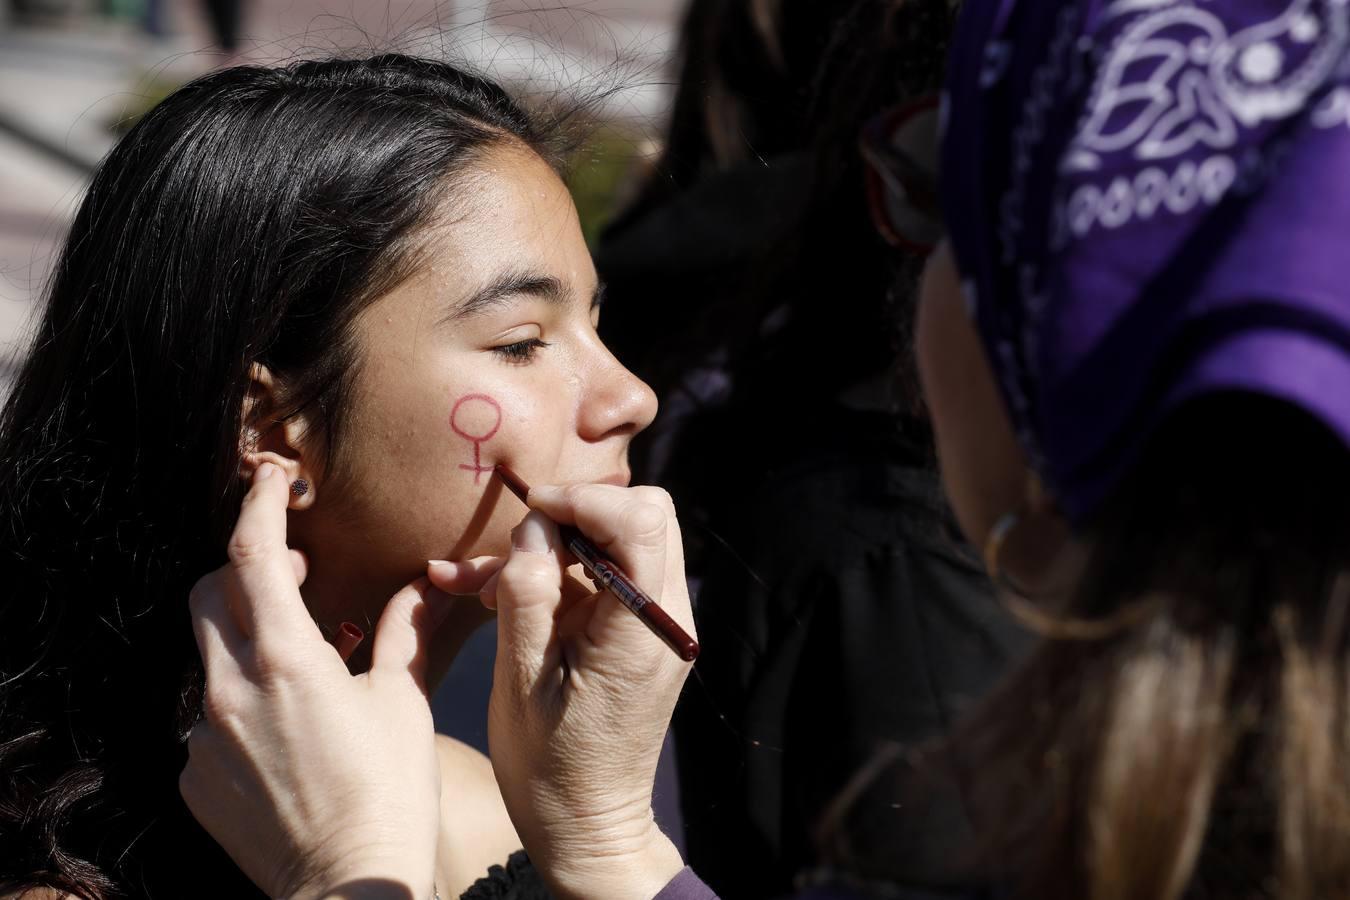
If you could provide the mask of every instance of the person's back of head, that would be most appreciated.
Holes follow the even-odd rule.
[[[1270,896],[1301,898],[1340,896],[1350,889],[1350,791],[1345,768],[1350,742],[1350,455],[1339,438],[1310,416],[1280,401],[1235,393],[1194,401],[1149,439],[1142,455],[1078,536],[1073,561],[1057,572],[1046,597],[1033,596],[1032,625],[1047,632],[1042,649],[995,696],[972,725],[963,751],[978,761],[973,803],[1005,841],[1000,848],[1034,896],[1113,898],[1204,896],[1256,896],[1260,885],[1280,885]]]

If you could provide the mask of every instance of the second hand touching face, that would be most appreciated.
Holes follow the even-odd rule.
[[[602,482],[628,484],[628,444],[656,415],[654,393],[611,355],[596,334],[601,289],[569,194],[558,176],[535,153],[514,144],[491,149],[451,190],[454,198],[432,229],[415,275],[368,308],[357,321],[358,371],[336,472],[316,486],[315,507],[292,518],[298,544],[312,557],[306,594],[319,621],[374,619],[391,592],[422,572],[428,559],[458,559],[504,552],[524,510],[491,474],[493,465],[506,463],[531,484]]]

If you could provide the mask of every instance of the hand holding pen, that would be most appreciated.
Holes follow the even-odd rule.
[[[373,633],[370,669],[353,677],[342,659],[358,636],[343,628],[331,646],[312,618],[299,591],[308,571],[305,556],[287,547],[288,482],[279,468],[265,462],[255,475],[229,545],[229,563],[198,581],[188,602],[206,679],[203,715],[187,742],[188,762],[178,782],[187,808],[266,896],[304,900],[347,893],[380,882],[414,897],[432,896],[434,857],[440,823],[440,771],[425,683],[427,650],[451,602],[420,578],[394,594]]]
[[[370,671],[352,677],[343,661],[345,643],[330,645],[311,618],[300,594],[306,561],[286,546],[287,484],[274,466],[263,465],[254,480],[231,542],[231,562],[197,583],[190,606],[206,675],[206,716],[192,731],[180,787],[189,808],[256,884],[273,896],[329,896],[348,885],[380,882],[415,897],[430,896],[440,809],[439,772],[424,681],[427,650],[449,602],[421,578],[395,594],[374,632]],[[513,533],[512,549],[504,559],[432,566],[433,579],[455,594],[481,591],[498,610],[498,650],[488,724],[493,766],[509,812],[532,858],[558,897],[654,896],[683,865],[677,851],[654,825],[650,805],[656,762],[674,704],[689,668],[609,591],[590,592],[564,575],[570,555],[555,521],[581,531],[682,627],[693,630],[678,527],[668,498],[654,489],[585,485],[529,492],[532,511]]]
[[[558,529],[563,545],[595,581],[598,587],[609,591],[682,659],[688,662],[696,660],[700,649],[698,643],[604,552],[578,528],[572,525],[561,524]],[[519,500],[528,505],[529,487],[507,466],[497,465],[494,472]],[[649,496],[655,506],[668,509],[673,519],[674,510],[667,494],[648,488],[638,488],[637,491],[654,491]],[[679,576],[683,578],[682,565]]]
[[[513,533],[511,552],[484,585],[485,563],[473,561],[431,567],[430,580],[444,591],[462,593],[478,581],[485,601],[498,611],[498,647],[489,717],[490,753],[507,808],[532,858],[558,897],[608,896],[607,885],[616,887],[616,896],[655,895],[682,866],[678,853],[653,822],[650,803],[657,758],[689,665],[608,590],[570,595],[565,567],[572,559],[558,525],[577,528],[688,635],[694,634],[679,529],[669,498],[658,489],[576,484],[565,488],[536,487],[527,494],[531,511]]]

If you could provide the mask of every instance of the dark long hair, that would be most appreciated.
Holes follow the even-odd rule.
[[[359,355],[350,330],[356,314],[416,265],[419,229],[453,190],[455,178],[493,145],[516,142],[553,161],[548,135],[497,85],[440,62],[389,54],[367,59],[305,62],[278,69],[243,67],[213,73],[184,87],[151,111],[115,148],[94,176],[60,256],[32,348],[0,417],[0,765],[0,891],[45,885],[83,897],[247,895],[251,888],[189,817],[177,794],[183,735],[197,715],[200,674],[185,601],[192,582],[224,561],[223,542],[238,508],[241,417],[251,364],[261,362],[287,381],[287,415],[306,410],[320,425],[319,443],[331,466],[340,450],[344,408]]]
[[[1350,455],[1341,441],[1301,410],[1253,395],[1233,394],[1196,401],[1153,438],[1142,458],[1092,522],[1072,586],[1050,605],[1056,621],[1039,650],[987,703],[955,745],[970,764],[973,795],[1003,873],[1036,900],[1178,900],[1184,898],[1272,898],[1306,900],[1350,896]]]

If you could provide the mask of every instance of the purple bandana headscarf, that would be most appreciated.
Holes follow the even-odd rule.
[[[947,87],[942,165],[945,214],[964,287],[1022,442],[1069,519],[1080,524],[1105,498],[1163,416],[1183,402],[1210,391],[1248,390],[1284,399],[1310,412],[1350,444],[1350,0],[967,0],[958,28]]]

